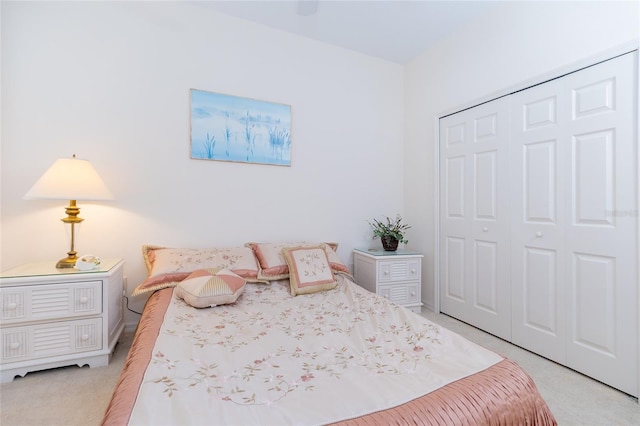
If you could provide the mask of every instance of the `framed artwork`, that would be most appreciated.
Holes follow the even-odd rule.
[[[190,151],[192,159],[199,159],[290,166],[291,162],[291,106],[193,89],[192,89],[190,95],[191,123]]]

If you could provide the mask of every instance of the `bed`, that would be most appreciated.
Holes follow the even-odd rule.
[[[245,281],[241,291],[231,289],[233,300],[213,307],[195,308],[181,285],[201,280],[202,266],[218,280],[218,269],[205,268],[225,255],[207,253],[208,263],[191,255],[171,256],[172,266],[158,268],[158,248],[143,252],[150,272],[144,291],[151,291],[118,383],[101,424],[108,425],[271,424],[434,424],[508,424],[553,425],[557,423],[530,376],[514,362],[476,345],[450,331],[357,285],[329,246],[277,244],[272,255],[281,265],[277,269],[269,265],[265,251],[243,251],[243,256],[255,255],[256,273],[237,259],[231,265]],[[281,267],[285,260],[288,270]]]

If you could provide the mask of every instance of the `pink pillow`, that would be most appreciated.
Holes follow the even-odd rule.
[[[291,294],[294,296],[301,294],[308,294],[335,288],[337,284],[331,268],[329,262],[327,254],[323,246],[315,247],[301,247],[283,248],[282,253],[287,263],[290,274],[289,278],[290,282]]]

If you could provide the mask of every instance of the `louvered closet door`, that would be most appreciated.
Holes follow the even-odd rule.
[[[509,220],[508,199],[508,162],[509,104],[504,98],[440,119],[440,177],[441,187],[440,214],[441,224],[440,247],[440,295],[441,311],[445,313],[475,325],[502,338],[510,339],[511,329],[510,294],[508,283],[508,224]]]
[[[513,161],[512,214],[512,240],[513,342],[566,365],[633,395],[638,395],[638,323],[637,175],[635,131],[637,112],[635,101],[635,54],[627,54],[516,94],[512,98],[512,157]]]

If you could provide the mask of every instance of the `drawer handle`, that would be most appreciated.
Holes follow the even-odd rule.
[[[87,333],[81,335],[81,340],[83,341],[87,341],[89,338],[89,334],[85,334]]]
[[[415,296],[416,294],[415,290],[414,292],[413,290],[410,294],[411,296]]]
[[[541,232],[536,232],[536,236],[537,238],[541,238],[543,235],[543,233]]]
[[[482,230],[484,232],[488,232],[488,228],[487,227],[483,227]]]
[[[7,309],[10,310],[15,310],[17,308],[17,304],[14,302],[12,302],[7,304]]]
[[[85,296],[84,296],[79,299],[79,300],[81,304],[86,304],[88,302],[88,298]]]
[[[13,342],[11,343],[10,343],[9,347],[14,350],[19,348],[22,345],[18,342]]]
[[[389,275],[389,272],[385,270],[384,272],[383,270],[383,274],[385,275]]]
[[[411,273],[414,274],[416,273],[416,269],[411,269]]]

